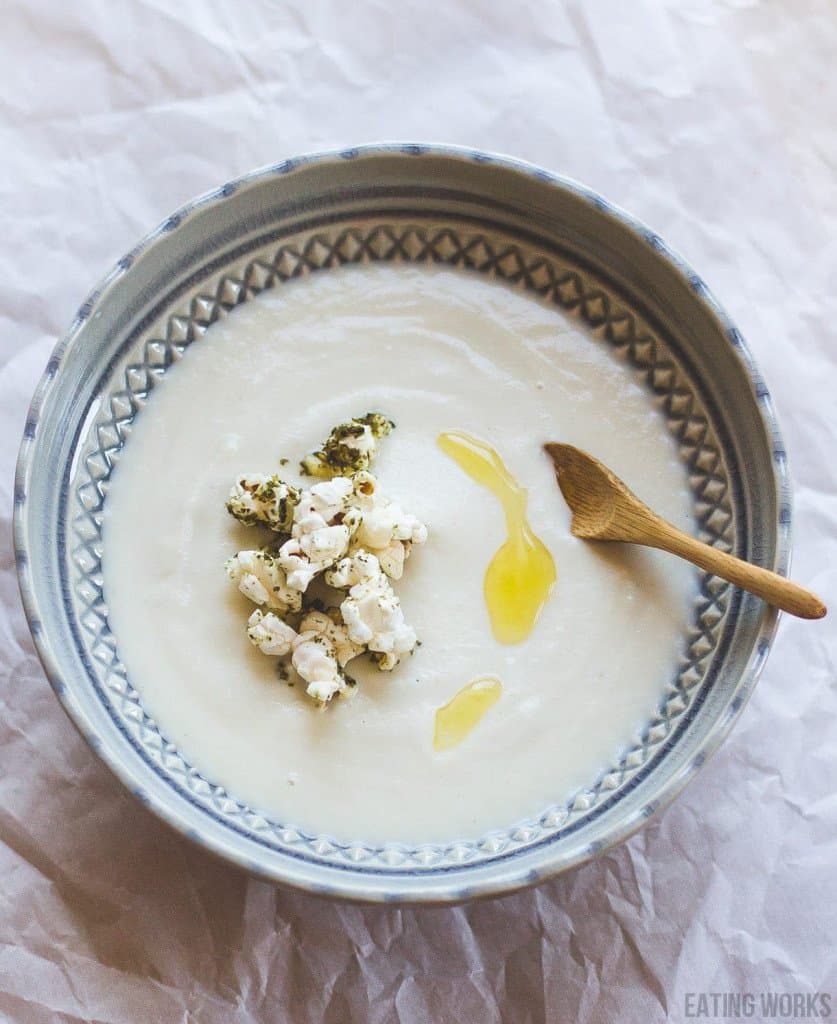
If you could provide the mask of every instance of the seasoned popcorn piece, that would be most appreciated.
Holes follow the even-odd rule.
[[[350,640],[347,629],[340,616],[339,610],[335,608],[325,612],[313,611],[306,613],[300,622],[299,633],[275,613],[255,610],[248,622],[248,637],[264,654],[281,658],[291,654],[291,664],[298,675],[308,684],[305,692],[323,705],[335,694],[345,692],[352,684],[343,670],[348,662],[363,652],[364,648]]]
[[[303,593],[314,578],[337,561],[347,550],[350,537],[349,529],[342,525],[320,527],[289,540],[279,549],[278,558],[287,575],[288,585]]]
[[[264,612],[257,608],[249,618],[247,634],[252,643],[260,649],[265,655],[282,657],[290,654],[293,642],[297,637],[297,632],[279,616],[272,612]]]
[[[335,694],[344,692],[347,686],[346,677],[341,670],[329,645],[315,635],[300,640],[293,653],[292,662],[294,668],[307,685],[305,693],[322,705],[328,703]]]
[[[352,684],[343,670],[348,661],[363,652],[364,648],[352,642],[337,610],[333,609],[331,613],[315,611],[307,613],[301,622],[299,634],[293,643],[292,665],[297,672],[308,684],[306,693],[321,704],[326,704],[336,694],[343,694]]]
[[[369,472],[360,472],[354,478],[354,488],[351,502],[360,512],[360,520],[350,544],[349,552],[359,549],[364,549],[376,555],[384,572],[392,579],[400,579],[403,573],[403,567],[413,544],[424,544],[428,534],[426,526],[413,514],[405,512],[402,506],[381,494],[376,478]]]
[[[303,593],[315,577],[333,564],[346,553],[353,532],[360,517],[348,511],[348,501],[353,492],[352,481],[347,478],[338,477],[302,491],[299,502],[296,506],[290,539],[279,549],[278,560],[286,573],[289,585]]]
[[[290,533],[293,521],[294,511],[300,499],[300,491],[280,479],[279,475],[245,474],[238,478],[231,490],[226,506],[228,512],[245,525],[264,524],[276,532]]]
[[[325,576],[330,585],[341,588],[349,587],[348,595],[339,608],[347,630],[349,639],[374,653],[379,667],[383,670],[390,670],[397,665],[402,655],[413,651],[418,641],[414,629],[405,622],[402,608],[389,580],[381,568],[377,556],[361,549],[341,561]]]
[[[349,475],[366,469],[377,453],[379,440],[390,433],[394,424],[380,413],[369,413],[334,427],[320,450],[305,457],[300,464],[301,472],[305,475],[320,477],[332,477],[338,475]]]
[[[378,558],[381,569],[391,580],[399,580],[403,574],[404,563],[409,554],[409,545],[397,540],[393,540],[384,548],[373,548],[374,554]]]
[[[273,551],[266,549],[241,551],[225,562],[225,569],[230,579],[238,585],[240,591],[254,603],[282,613],[290,611],[300,611],[302,593],[289,585],[285,572]]]
[[[328,585],[336,589],[347,590],[361,582],[372,578],[380,572],[380,565],[375,555],[363,550],[359,550],[346,557],[342,558],[332,569],[326,571],[325,580]]]
[[[302,491],[294,513],[294,523],[298,524],[307,520],[312,516],[318,516],[323,520],[323,524],[331,524],[338,520],[346,511],[354,491],[354,481],[347,477],[338,476],[311,486]]]
[[[365,648],[350,639],[347,628],[338,608],[331,608],[324,611],[314,610],[305,614],[300,624],[299,633],[314,632],[328,640],[332,646],[339,665],[342,669],[353,659],[364,653]]]

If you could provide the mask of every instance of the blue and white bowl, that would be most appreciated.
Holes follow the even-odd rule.
[[[167,368],[231,308],[292,278],[349,263],[393,261],[445,264],[513,282],[583,320],[593,336],[615,347],[653,395],[679,446],[694,495],[694,513],[702,538],[779,573],[787,571],[791,515],[786,461],[769,394],[738,332],[699,278],[658,236],[586,188],[529,165],[490,154],[446,147],[397,143],[301,157],[245,175],[179,210],[124,257],[81,306],[68,334],[55,349],[32,402],[21,449],[15,488],[15,543],[20,584],[30,628],[49,679],[68,713],[97,754],[149,808],[184,834],[251,872],[319,894],[378,901],[445,902],[508,891],[564,871],[622,840],[676,795],[728,733],[757,679],[775,631],[776,613],[759,600],[709,576],[704,577],[680,663],[642,740],[570,801],[544,808],[539,817],[481,837],[442,845],[343,843],[272,820],[194,770],[146,712],[119,657],[119,638],[111,632],[102,580],[102,521],[110,474],[151,389],[165,380]]]

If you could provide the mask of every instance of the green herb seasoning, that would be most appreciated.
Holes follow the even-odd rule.
[[[377,451],[379,439],[390,433],[394,426],[393,422],[377,411],[335,426],[319,451],[310,454],[303,459],[300,466],[303,475],[327,478],[339,475],[349,476],[368,468]]]
[[[248,526],[265,525],[279,533],[291,533],[294,511],[300,501],[300,492],[294,486],[283,481],[276,474],[269,476],[258,475],[242,476],[237,480],[226,506],[228,512],[241,523]]]

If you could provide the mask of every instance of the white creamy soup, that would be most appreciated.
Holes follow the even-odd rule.
[[[505,285],[447,269],[379,265],[321,272],[252,299],[209,330],[164,377],[140,414],[113,476],[104,531],[104,575],[110,622],[131,680],[163,732],[206,777],[276,820],[346,840],[446,841],[512,825],[592,784],[638,734],[674,675],[696,577],[690,566],[660,552],[581,542],[569,534],[570,517],[541,444],[549,439],[572,443],[598,456],[662,514],[689,530],[690,502],[684,474],[662,418],[624,361],[559,310]],[[395,589],[422,645],[390,673],[354,660],[355,694],[319,709],[300,688],[279,680],[275,661],[251,646],[244,629],[253,606],[226,578],[223,563],[239,549],[255,546],[253,530],[235,522],[224,510],[231,483],[243,472],[282,473],[298,483],[298,458],[317,447],[335,423],[377,409],[397,423],[372,466],[381,488],[428,524],[429,540],[414,550]],[[483,593],[484,570],[507,535],[501,505],[436,445],[444,431],[465,431],[491,444],[528,495],[528,519],[556,562],[557,582],[532,632],[522,644],[502,645],[492,634]],[[433,746],[435,712],[473,679],[499,679],[503,691],[463,741],[438,753]]]

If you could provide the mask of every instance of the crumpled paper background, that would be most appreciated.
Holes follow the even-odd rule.
[[[328,2],[109,0],[5,0],[0,48],[0,520],[0,1017],[13,1022],[413,1022],[682,1021],[689,991],[837,992],[837,850],[835,620],[810,625],[785,619],[761,683],[728,743],[681,798],[626,845],[561,879],[515,896],[454,909],[367,908],[323,902],[248,879],[172,833],[126,795],[77,736],[44,680],[20,609],[10,543],[11,480],[28,399],[50,351],[91,286],[134,241],[184,200],[254,167],[306,150],[391,138],[453,142],[513,153],[582,180],[645,219],[693,262],[739,323],[771,386],[791,456],[796,488],[794,575],[837,608],[837,342],[837,76],[837,7],[829,0],[478,2]]]

